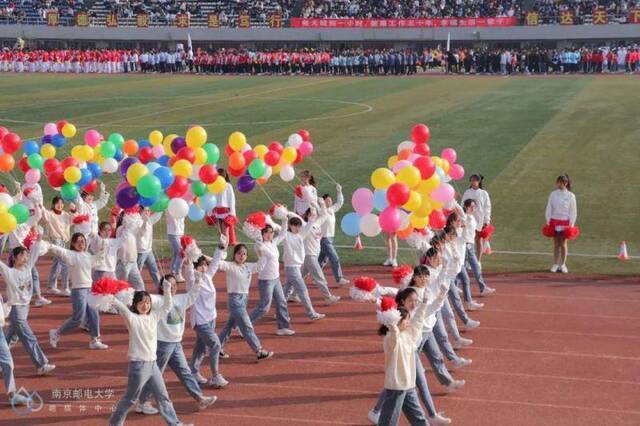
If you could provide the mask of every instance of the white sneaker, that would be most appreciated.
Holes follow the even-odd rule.
[[[295,331],[291,329],[287,328],[282,328],[284,329],[279,329],[276,331],[276,335],[279,336],[291,336],[295,334]]]
[[[472,364],[472,360],[460,357],[457,357],[459,358],[455,360],[451,363],[455,369],[459,369],[468,366]]]
[[[301,303],[301,299],[295,293],[291,293],[293,294],[287,298],[287,302],[292,302],[292,301],[297,303]]]
[[[380,413],[373,410],[373,409],[368,412],[368,419],[373,425],[377,425],[379,421]]]
[[[18,338],[14,337],[8,344],[9,348],[12,349],[16,346],[19,340]]]
[[[495,288],[491,288],[487,286],[485,286],[485,288],[480,292],[480,296],[488,296],[496,292],[496,290]]]
[[[558,272],[559,266],[560,265],[555,264],[551,267],[550,272],[554,273],[557,272]]]
[[[326,317],[326,315],[325,314],[317,313],[317,312],[313,314],[308,318],[313,321],[317,321],[322,319]]]
[[[456,349],[460,349],[464,347],[469,346],[473,343],[473,340],[462,337],[458,338],[460,339],[455,339],[452,344],[453,348]]]
[[[341,286],[350,284],[350,280],[344,279],[346,278],[341,278],[337,283],[337,285]]]
[[[217,400],[217,396],[202,396],[200,400],[199,402],[198,400],[198,408],[199,410],[203,410],[209,407],[214,404]]]
[[[34,304],[36,307],[40,307],[51,304],[53,302],[41,296],[39,298],[35,300]]]
[[[98,350],[104,350],[109,348],[109,346],[101,342],[100,340],[96,339],[97,340],[92,340],[89,345],[90,350],[91,349]]]
[[[448,393],[452,393],[458,390],[464,386],[465,384],[465,380],[453,380],[450,384],[446,386],[446,389]]]
[[[79,327],[81,329],[88,332],[89,330],[89,329],[86,323],[82,323]]]
[[[61,295],[66,297],[70,297],[71,296],[71,292],[70,289],[65,289],[67,290],[62,291]]]
[[[140,414],[149,415],[155,415],[159,413],[159,410],[152,406],[151,402],[148,401],[142,404],[138,402],[135,407],[135,412]]]
[[[470,311],[475,311],[480,309],[484,307],[484,303],[480,303],[472,300],[473,301],[467,302],[467,310]]]
[[[471,319],[469,319],[469,320],[464,326],[466,330],[471,330],[476,328],[479,327],[480,323],[479,321]]]
[[[55,365],[51,364],[45,364],[44,366],[37,369],[37,375],[41,376],[49,373],[55,369],[56,367]]]
[[[395,267],[393,268],[398,267],[398,264],[396,259],[392,259],[391,264],[390,266]]]
[[[329,296],[324,299],[327,305],[331,305],[338,302],[341,299],[340,296],[334,295],[330,295],[332,296]]]
[[[199,372],[194,374],[194,377],[197,382],[202,385],[207,383],[209,381],[204,377],[203,377]]]
[[[216,389],[220,389],[226,387],[229,383],[219,372],[217,375],[210,379],[207,383],[207,385]]]
[[[392,259],[388,258],[387,258],[383,264],[383,266],[391,266],[392,262]]]
[[[181,273],[182,272],[178,272],[178,274],[174,277],[176,278],[176,282],[181,283],[181,282],[185,282],[185,280]]]
[[[428,417],[428,422],[430,426],[437,426],[448,425],[452,423],[451,419],[444,416],[443,413],[437,413],[432,417]]]
[[[61,295],[62,293],[62,291],[57,288],[50,288],[49,291],[50,294],[57,295]]]
[[[56,348],[57,348],[57,345],[60,338],[60,336],[57,329],[53,329],[49,330],[49,342],[51,347]]]
[[[567,273],[569,272],[567,266],[563,264],[564,265],[561,265],[559,269],[561,273]]]

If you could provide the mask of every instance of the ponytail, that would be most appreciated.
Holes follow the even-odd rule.
[[[563,183],[565,186],[567,190],[571,191],[571,180],[569,175],[565,173],[564,175],[561,175],[557,177],[556,183]]]

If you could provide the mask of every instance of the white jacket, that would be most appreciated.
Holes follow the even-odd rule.
[[[7,266],[4,262],[0,261],[0,274],[6,283],[7,303],[8,306],[23,305],[29,305],[32,297],[33,285],[31,271],[36,263],[39,256],[41,247],[46,248],[49,244],[45,242],[35,242],[31,248],[26,265],[22,269],[18,269]]]
[[[98,220],[99,222],[98,212],[107,205],[109,198],[109,193],[103,190],[98,199],[90,203],[84,201],[81,196],[78,196],[75,201],[76,207],[76,216],[84,215],[88,216],[89,220],[75,225],[74,228],[74,232],[79,232],[87,236],[98,233]]]
[[[487,224],[491,223],[491,201],[488,192],[482,189],[475,189],[469,188],[464,193],[462,197],[462,205],[466,199],[473,199],[476,204],[476,208],[474,212],[474,216],[476,220],[478,229],[482,229]]]
[[[549,197],[545,213],[546,222],[549,223],[550,219],[563,220],[569,220],[571,226],[575,226],[577,218],[577,207],[575,195],[570,191],[557,189],[552,191]]]

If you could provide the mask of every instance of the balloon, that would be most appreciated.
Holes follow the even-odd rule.
[[[293,180],[295,176],[295,172],[293,167],[289,165],[283,165],[280,171],[280,176],[283,181],[288,182]]]
[[[279,163],[281,155],[276,151],[271,150],[265,154],[264,160],[267,165],[271,166],[275,166]]]
[[[442,203],[446,203],[450,201],[454,198],[455,192],[454,188],[450,185],[446,183],[441,183],[431,194],[431,198]]]
[[[146,166],[141,163],[136,162],[130,165],[126,171],[126,179],[128,183],[132,186],[136,186],[138,182],[143,176],[148,175],[149,172]],[[148,198],[152,197],[152,195],[145,196]]]
[[[380,234],[381,230],[379,222],[379,218],[374,214],[370,213],[365,215],[361,218],[360,224],[360,228],[363,234],[368,237],[374,237]]]
[[[418,124],[412,128],[411,135],[411,139],[417,144],[426,144],[430,137],[430,131],[428,127],[424,124]]]
[[[360,225],[361,217],[356,213],[352,212],[347,214],[342,218],[341,223],[341,228],[346,235],[351,236],[356,236],[360,234]]]
[[[311,155],[313,153],[314,147],[312,143],[307,141],[304,141],[299,148],[299,151],[305,156]]]
[[[157,162],[153,162],[153,161],[146,164],[147,168],[148,169],[150,174],[154,174],[154,172],[161,167]]]
[[[449,176],[454,180],[459,180],[463,178],[465,173],[465,171],[462,165],[458,164],[453,164],[450,169],[449,172]]]
[[[48,123],[46,124],[45,124],[43,132],[46,135],[54,135],[58,133],[58,131],[57,126],[53,123]]]
[[[167,212],[168,210],[168,214],[175,218],[183,218],[187,216],[189,209],[189,207],[186,201],[180,198],[174,198],[169,201]]]
[[[78,188],[75,184],[68,182],[61,186],[60,194],[65,201],[72,201],[76,199],[78,195]]]
[[[396,178],[392,171],[386,168],[378,168],[372,173],[371,178],[371,183],[375,189],[386,189],[396,181]]]
[[[148,139],[152,146],[157,146],[161,144],[163,140],[163,135],[160,131],[156,130],[149,132]]]
[[[188,216],[190,220],[195,222],[199,221],[203,219],[205,215],[205,211],[202,209],[196,204],[191,204],[188,209]]]
[[[93,176],[91,172],[91,171],[86,168],[81,168],[80,171],[81,175],[80,179],[77,183],[77,186],[83,186],[88,184],[93,180]]]
[[[363,216],[369,214],[373,209],[374,205],[374,201],[373,199],[374,195],[372,191],[367,188],[358,188],[352,195],[351,201],[355,211],[358,215]]]
[[[3,204],[8,208],[14,205],[15,203],[13,197],[7,193],[0,193],[0,204]]]
[[[429,216],[429,224],[432,228],[437,229],[443,229],[446,224],[446,218],[444,214],[441,210],[433,210]]]
[[[153,152],[154,148],[150,147],[144,147],[140,148],[138,153],[138,157],[141,162],[146,164],[147,163],[152,161],[156,158]]]
[[[418,186],[417,191],[421,193],[422,196],[428,195],[435,189],[440,185],[440,177],[434,173],[431,177],[427,179],[422,181]]]
[[[296,160],[297,156],[297,152],[295,148],[290,146],[284,149],[281,155],[282,161],[283,161],[287,164],[291,164]]]
[[[198,174],[200,180],[206,184],[210,184],[214,182],[218,176],[217,169],[212,165],[207,164],[201,167]]]
[[[24,173],[26,173],[26,171],[30,170],[30,167],[27,160],[29,159],[27,157],[23,157],[19,160],[18,165],[19,169]]]
[[[194,196],[196,196],[200,197],[206,194],[207,192],[207,185],[201,181],[192,181],[190,189]]]
[[[422,179],[427,179],[431,177],[435,172],[436,167],[430,157],[420,157],[415,160],[413,164],[420,172]]]
[[[416,215],[415,211],[414,213],[413,212],[409,217],[411,226],[416,229],[422,229],[428,226],[429,220],[429,218]]]
[[[398,160],[407,160],[412,154],[412,150],[410,149],[404,149],[398,153]]]
[[[216,164],[218,161],[220,156],[220,152],[217,146],[211,143],[208,143],[202,146],[202,147],[207,154],[206,164]]]
[[[209,191],[215,194],[219,194],[223,192],[226,186],[226,181],[222,176],[218,176],[213,183],[209,184],[208,187]]]
[[[113,158],[117,161],[122,161],[124,158],[124,154],[122,150],[118,148],[117,148]]]
[[[121,208],[126,209],[131,208],[138,204],[139,199],[139,195],[135,187],[130,186],[126,186],[119,190],[116,194],[116,199],[117,203]]]
[[[393,169],[396,164],[399,160],[397,155],[392,155],[394,156],[390,156],[387,161],[387,166],[389,169]]]
[[[396,232],[400,227],[402,221],[399,212],[399,210],[393,207],[389,207],[382,211],[379,217],[379,223],[381,228],[385,233],[392,234]]]
[[[429,146],[426,144],[416,144],[413,150],[414,153],[420,155],[425,156],[429,156],[431,153]]]
[[[203,127],[199,126],[194,126],[189,128],[187,132],[185,137],[186,141],[188,147],[193,148],[198,148],[202,146],[206,143],[207,139],[207,133]]]
[[[97,131],[92,129],[85,132],[84,139],[85,143],[89,146],[93,148],[94,148],[103,140],[103,136]]]
[[[29,169],[25,174],[25,182],[29,184],[34,184],[40,181],[41,177],[41,174],[39,169]]]
[[[21,140],[20,136],[14,133],[8,133],[2,137],[2,148],[5,153],[12,154],[20,148]]]
[[[66,182],[63,173],[63,171],[60,167],[59,169],[55,170],[48,175],[48,181],[51,187],[56,188],[63,186]]]
[[[138,151],[139,147],[137,141],[133,140],[134,139],[130,139],[126,141],[125,141],[122,147],[123,152],[126,154],[131,156],[136,154]]]
[[[413,191],[410,191],[410,195],[409,200],[401,207],[405,210],[409,211],[413,211],[417,209],[421,206],[422,202],[422,196],[416,191],[411,190]]]
[[[162,191],[162,187],[159,179],[155,176],[151,174],[148,174],[141,177],[136,184],[136,188],[140,196],[147,198],[154,198],[158,196]]]
[[[192,149],[194,153],[195,158],[194,163],[198,165],[203,165],[207,163],[207,152],[201,147],[197,147],[199,148],[194,148]]]
[[[254,150],[260,159],[264,159],[264,157],[269,151],[268,147],[267,146],[263,144],[258,144],[254,149]]]
[[[302,129],[298,131],[298,134],[302,137],[303,141],[307,142],[308,141],[310,140],[310,134],[307,130],[303,129]]]
[[[252,177],[247,175],[243,175],[238,179],[237,186],[238,190],[242,193],[247,193],[251,191],[255,186],[256,182]]]
[[[50,159],[54,158],[56,154],[56,149],[53,145],[49,144],[45,144],[40,148],[40,152],[41,156],[45,158]]]
[[[413,150],[415,146],[414,142],[408,141],[403,141],[398,145],[397,152],[400,153],[400,152],[405,150],[409,150],[413,151]]]
[[[125,141],[125,139],[121,134],[117,133],[113,133],[111,134],[110,134],[107,140],[112,143],[118,148],[122,148],[123,145]]]
[[[180,137],[177,137],[172,140],[171,145],[171,150],[172,152],[177,154],[181,149],[187,147],[186,142],[184,138]]]
[[[74,125],[70,123],[66,123],[62,128],[62,129],[61,133],[67,138],[73,138],[76,134],[77,130],[75,126]]]
[[[396,175],[396,180],[397,178],[397,174],[403,169],[407,167],[412,165],[412,162],[407,159],[408,160],[400,160],[396,162],[392,169],[392,170]]]
[[[295,134],[291,134],[288,139],[288,144],[292,147],[296,149],[297,149],[301,146],[304,141],[302,137],[298,134],[297,133]]]
[[[26,222],[29,218],[29,209],[26,205],[19,203],[12,205],[8,210],[8,212],[15,217],[17,224],[21,224]]]
[[[99,152],[100,155],[105,158],[113,158],[116,152],[116,147],[112,142],[108,141],[104,141],[98,146]]]
[[[189,161],[182,159],[178,159],[171,168],[176,176],[181,176],[186,178],[190,177],[193,171],[193,166]]]
[[[12,232],[16,229],[17,225],[17,223],[16,219],[13,215],[6,213],[1,215],[0,216],[0,233],[8,233]]]
[[[451,164],[455,163],[456,159],[457,159],[457,155],[456,151],[452,148],[445,148],[441,153],[440,157],[445,160],[446,160]]]
[[[28,163],[31,168],[38,169],[42,169],[44,163],[44,159],[41,155],[36,153],[37,154],[32,154],[26,158],[28,158]]]
[[[386,197],[386,190],[376,190],[374,193],[374,208],[379,212],[385,209],[389,206],[389,204]]]
[[[175,176],[173,183],[166,189],[166,193],[170,198],[174,198],[181,197],[188,191],[189,187],[189,183],[188,179],[182,176]]]
[[[174,139],[178,137],[178,136],[174,134],[171,134],[164,137],[162,144],[164,151],[168,156],[172,156],[176,154],[175,153],[172,149],[172,143]]]
[[[421,204],[419,208],[414,210],[413,213],[418,216],[421,217],[426,217],[430,214],[433,209],[433,206],[431,201],[429,197],[427,196],[421,196],[422,200]],[[414,227],[418,228],[420,227],[416,226]]]
[[[53,147],[59,148],[65,145],[66,141],[66,139],[63,135],[57,134],[50,136],[50,143],[55,146]]]
[[[170,201],[168,196],[166,194],[162,193],[161,193],[158,197],[156,201],[151,205],[150,210],[156,212],[162,212],[166,210]]]
[[[403,183],[398,182],[393,184],[388,188],[387,193],[387,200],[391,206],[401,206],[405,204],[409,200],[410,194],[410,190],[407,185]]]
[[[7,153],[3,153],[5,154],[0,154],[0,171],[5,172],[10,172],[15,166],[15,161],[12,155]]]
[[[234,153],[230,155],[228,160],[229,168],[237,170],[243,170],[246,164],[244,156],[242,154],[238,152],[234,152]]]
[[[56,127],[57,133],[62,133],[62,130],[65,125],[69,123],[68,122],[67,120],[60,120],[56,122]]]
[[[195,161],[195,155],[194,150],[188,147],[183,147],[185,148],[181,148],[176,154],[177,159],[183,159],[188,161],[188,162],[193,164]]]
[[[112,158],[106,158],[102,164],[102,168],[105,173],[114,173],[118,168],[118,164],[116,160]]]
[[[243,133],[239,132],[234,132],[229,136],[228,141],[228,143],[231,148],[232,149],[237,152],[241,151],[243,147],[247,144],[246,137]]]
[[[399,171],[396,177],[397,181],[404,183],[410,188],[414,188],[420,183],[421,179],[421,175],[419,169],[413,166],[409,165],[409,166],[405,167]]]
[[[96,181],[95,179],[90,182],[82,187],[82,190],[86,192],[90,193],[94,192],[97,188],[98,187],[97,180]]]
[[[274,141],[270,143],[268,147],[270,151],[274,151],[280,154],[281,154],[284,148],[279,142],[275,141]]]
[[[29,155],[34,153],[38,153],[40,151],[40,147],[38,143],[37,142],[32,140],[29,140],[24,142],[23,147],[24,154],[28,156]]]
[[[257,179],[262,177],[266,172],[266,170],[267,166],[263,160],[259,159],[254,159],[249,166],[248,171],[250,175],[253,179]]]

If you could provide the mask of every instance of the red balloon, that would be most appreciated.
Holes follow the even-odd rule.
[[[416,144],[413,150],[414,153],[416,154],[428,156],[431,154],[429,146],[425,143],[426,144]]]
[[[440,229],[444,228],[446,224],[446,220],[447,220],[442,210],[434,210],[430,213],[429,218],[429,224],[432,228],[436,229]]]
[[[281,155],[276,151],[270,151],[272,150],[268,151],[264,158],[264,160],[267,165],[272,167],[275,166],[279,163]]]
[[[60,187],[66,183],[66,179],[64,177],[63,173],[63,169],[60,168],[56,170],[49,174],[48,179],[50,186],[56,188]]]
[[[401,206],[405,204],[409,200],[410,196],[410,191],[409,187],[405,184],[400,182],[396,182],[390,186],[387,191],[387,199],[390,205],[395,206]]]
[[[64,120],[61,120],[56,123],[57,130],[59,134],[62,134],[62,129],[67,123],[68,125],[68,121]]]
[[[82,190],[89,193],[93,193],[97,188],[98,186],[96,179],[95,179],[86,185],[82,187]]]
[[[9,133],[8,129],[4,127],[0,126],[0,140],[7,134]]]
[[[304,157],[300,150],[301,149],[297,149],[296,148],[297,156],[293,163],[294,165],[297,164],[301,163],[304,159]]]
[[[27,158],[28,157],[23,156],[20,160],[18,164],[19,168],[25,173],[31,168],[28,163]]]
[[[57,170],[58,169],[62,170],[60,163],[57,159],[53,158],[50,158],[44,161],[43,167],[45,174],[49,174]]]
[[[309,141],[310,137],[310,136],[309,132],[305,129],[302,129],[298,131],[298,135],[299,135],[302,137],[303,141]]]
[[[430,135],[430,131],[428,127],[424,124],[418,124],[413,127],[411,134],[412,141],[417,144],[427,143],[429,139]]]
[[[202,182],[206,184],[210,184],[214,182],[218,177],[218,173],[214,165],[205,165],[200,168],[199,172],[199,176]]]
[[[139,150],[138,155],[139,160],[143,163],[147,163],[154,160],[155,156],[153,155],[153,151],[151,147],[144,147]]]
[[[245,159],[245,164],[247,165],[251,164],[252,161],[260,157],[258,155],[255,151],[251,150],[248,150],[244,152],[243,155]]]
[[[64,169],[68,168],[69,167],[78,167],[79,165],[79,161],[72,157],[66,157],[60,164],[60,166]]]
[[[436,166],[430,157],[419,157],[414,161],[413,165],[420,171],[422,179],[427,179],[431,177],[435,172]],[[422,145],[425,146],[427,145]]]
[[[174,182],[168,187],[166,192],[169,198],[175,198],[180,197],[186,193],[189,187],[189,183],[188,179],[182,176],[175,176]]]
[[[229,174],[235,177],[239,177],[243,175],[245,171],[245,168],[240,169],[236,169],[229,167],[228,170]]]
[[[172,167],[175,163],[175,162],[179,160],[180,159],[175,156],[171,157],[170,157],[167,163],[168,168],[169,167]]]
[[[230,145],[226,145],[225,149],[225,153],[227,156],[228,157],[232,155],[236,151],[231,148]]]
[[[2,147],[5,153],[12,154],[20,148],[21,140],[20,136],[14,133],[8,133],[3,136],[2,141]]]
[[[191,148],[187,147],[184,147],[180,149],[176,155],[177,159],[184,159],[188,161],[193,164],[194,163],[196,158],[194,152]]]
[[[268,148],[270,151],[274,151],[278,153],[279,154],[281,154],[284,148],[279,142],[275,141],[274,141],[269,144]]]

